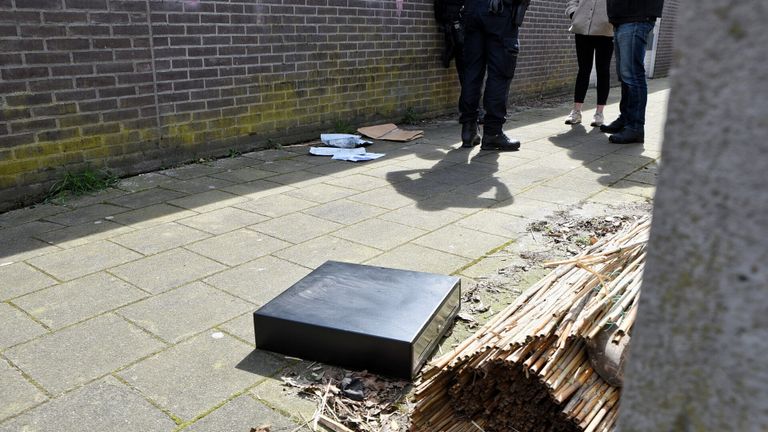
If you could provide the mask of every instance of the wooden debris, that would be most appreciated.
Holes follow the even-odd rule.
[[[353,430],[348,428],[342,424],[324,415],[319,415],[319,424],[335,432],[354,432]]]
[[[610,385],[592,366],[587,350],[588,345],[597,346],[593,340],[610,328],[610,343],[626,345],[636,313],[650,222],[647,217],[610,236],[601,239],[573,258],[548,264],[556,269],[522,294],[517,300],[452,351],[432,362],[417,385],[411,428],[412,432],[551,432],[607,432],[613,430],[619,405],[620,388]],[[606,367],[619,379],[621,372]]]

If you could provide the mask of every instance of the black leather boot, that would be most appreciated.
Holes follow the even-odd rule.
[[[620,132],[626,125],[622,118],[618,118],[609,124],[606,125],[604,124],[600,126],[600,131],[603,132],[613,134]]]
[[[481,149],[484,150],[509,151],[517,151],[520,147],[520,141],[511,139],[503,133],[493,135],[485,134],[483,135]]]
[[[467,148],[471,148],[479,144],[481,139],[478,133],[478,126],[476,122],[468,122],[462,124],[462,147]]]
[[[626,127],[619,132],[609,136],[609,142],[616,144],[623,144],[644,143],[644,133],[636,130]]]

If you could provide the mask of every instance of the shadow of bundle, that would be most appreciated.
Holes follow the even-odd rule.
[[[518,299],[451,352],[432,362],[418,383],[411,428],[415,432],[608,432],[613,430],[618,412],[621,380],[621,367],[637,309],[650,221],[644,218],[592,246],[572,259],[550,263],[556,269],[529,289]]]

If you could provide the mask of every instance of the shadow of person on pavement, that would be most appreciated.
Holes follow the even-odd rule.
[[[597,181],[602,185],[620,189],[622,183],[615,184],[644,164],[635,161],[631,163],[614,159],[610,160],[604,158],[622,148],[622,155],[628,158],[641,158],[646,161],[646,166],[655,160],[641,155],[643,145],[633,145],[627,146],[608,143],[607,134],[600,131],[599,127],[590,127],[589,132],[583,124],[572,125],[568,131],[549,137],[549,141],[561,148],[568,148],[568,154],[572,159],[580,161],[583,166],[600,175]],[[628,154],[632,149],[637,149],[637,155]],[[651,187],[651,185],[640,183],[639,187]]]
[[[507,186],[493,175],[498,169],[499,154],[495,152],[484,152],[476,153],[464,148],[458,148],[448,151],[432,168],[395,171],[387,173],[386,179],[401,195],[406,196],[417,202],[417,208],[428,211],[437,211],[454,208],[486,208],[503,201],[509,201],[512,196]]]

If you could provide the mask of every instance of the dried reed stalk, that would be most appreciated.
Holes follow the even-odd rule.
[[[548,263],[554,270],[522,294],[519,298],[452,351],[431,362],[417,385],[411,432],[508,432],[608,432],[613,430],[619,405],[620,389],[609,385],[592,366],[585,346],[603,330],[611,329],[611,341],[615,343],[629,337],[636,314],[650,221],[644,218],[595,244],[571,259]]]

